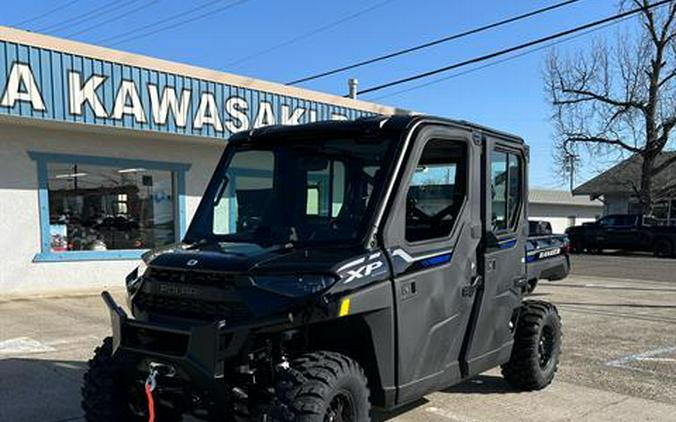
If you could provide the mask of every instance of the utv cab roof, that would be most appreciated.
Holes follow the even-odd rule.
[[[231,137],[229,141],[258,141],[273,140],[279,138],[340,136],[369,135],[381,135],[387,133],[398,133],[418,123],[438,124],[460,129],[487,134],[508,141],[523,144],[523,139],[515,135],[493,129],[470,122],[425,115],[398,115],[394,116],[372,116],[349,121],[324,121],[298,125],[273,125],[238,133]]]

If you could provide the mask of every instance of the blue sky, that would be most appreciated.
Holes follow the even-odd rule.
[[[14,0],[3,2],[2,24],[132,52],[283,83],[291,80],[488,23],[556,3],[560,1],[492,0],[463,1],[459,0],[357,0],[326,1],[308,0],[247,0],[228,8],[231,0]],[[400,90],[421,84],[414,83],[366,95],[361,98],[412,110],[471,121],[522,135],[531,146],[531,186],[566,188],[568,182],[557,179],[552,168],[552,128],[548,118],[550,112],[543,87],[543,70],[546,49],[423,88],[397,94]],[[617,0],[583,0],[576,4],[497,29],[431,48],[425,51],[303,84],[304,87],[341,95],[346,93],[346,78],[357,77],[362,88],[466,59],[572,27],[616,13]],[[595,37],[615,35],[618,28],[633,29],[638,23],[635,19],[559,45],[559,50],[571,52],[587,48]],[[182,17],[142,31],[138,29],[175,15]],[[207,17],[180,25],[176,23],[201,15]],[[162,31],[143,37],[136,36],[158,29]],[[577,183],[593,173],[588,169]]]

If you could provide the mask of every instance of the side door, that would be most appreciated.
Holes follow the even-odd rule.
[[[399,183],[383,233],[385,243],[394,274],[393,286],[397,313],[397,403],[403,403],[462,379],[459,360],[472,304],[472,295],[467,288],[477,276],[477,248],[480,240],[479,209],[479,192],[475,189],[480,178],[479,165],[480,148],[472,141],[471,132],[440,126],[425,126],[418,131],[409,150],[406,168],[401,172]]]
[[[526,282],[526,271],[525,256],[528,231],[527,208],[526,160],[525,147],[518,148],[513,142],[507,143],[495,138],[487,137],[484,143],[483,167],[484,179],[482,186],[484,198],[483,209],[484,233],[484,248],[480,265],[484,281],[476,295],[471,324],[471,332],[467,339],[465,358],[466,369],[469,376],[479,373],[507,361],[511,353],[515,323],[522,296],[521,288]]]
[[[623,250],[640,249],[639,222],[639,215],[625,215],[619,217],[617,220],[617,224],[609,229],[609,238],[612,244],[611,248],[625,249]]]

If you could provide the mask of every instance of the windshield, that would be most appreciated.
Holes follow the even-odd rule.
[[[228,150],[211,183],[193,220],[185,241],[249,242],[264,245],[293,243],[312,244],[341,244],[362,242],[384,183],[385,166],[392,162],[392,140],[370,138],[366,139],[352,139],[256,141],[242,144]]]

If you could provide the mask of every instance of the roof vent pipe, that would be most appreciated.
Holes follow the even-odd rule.
[[[356,99],[357,98],[357,94],[358,80],[355,78],[351,78],[349,79],[348,80],[348,97],[352,99]]]

